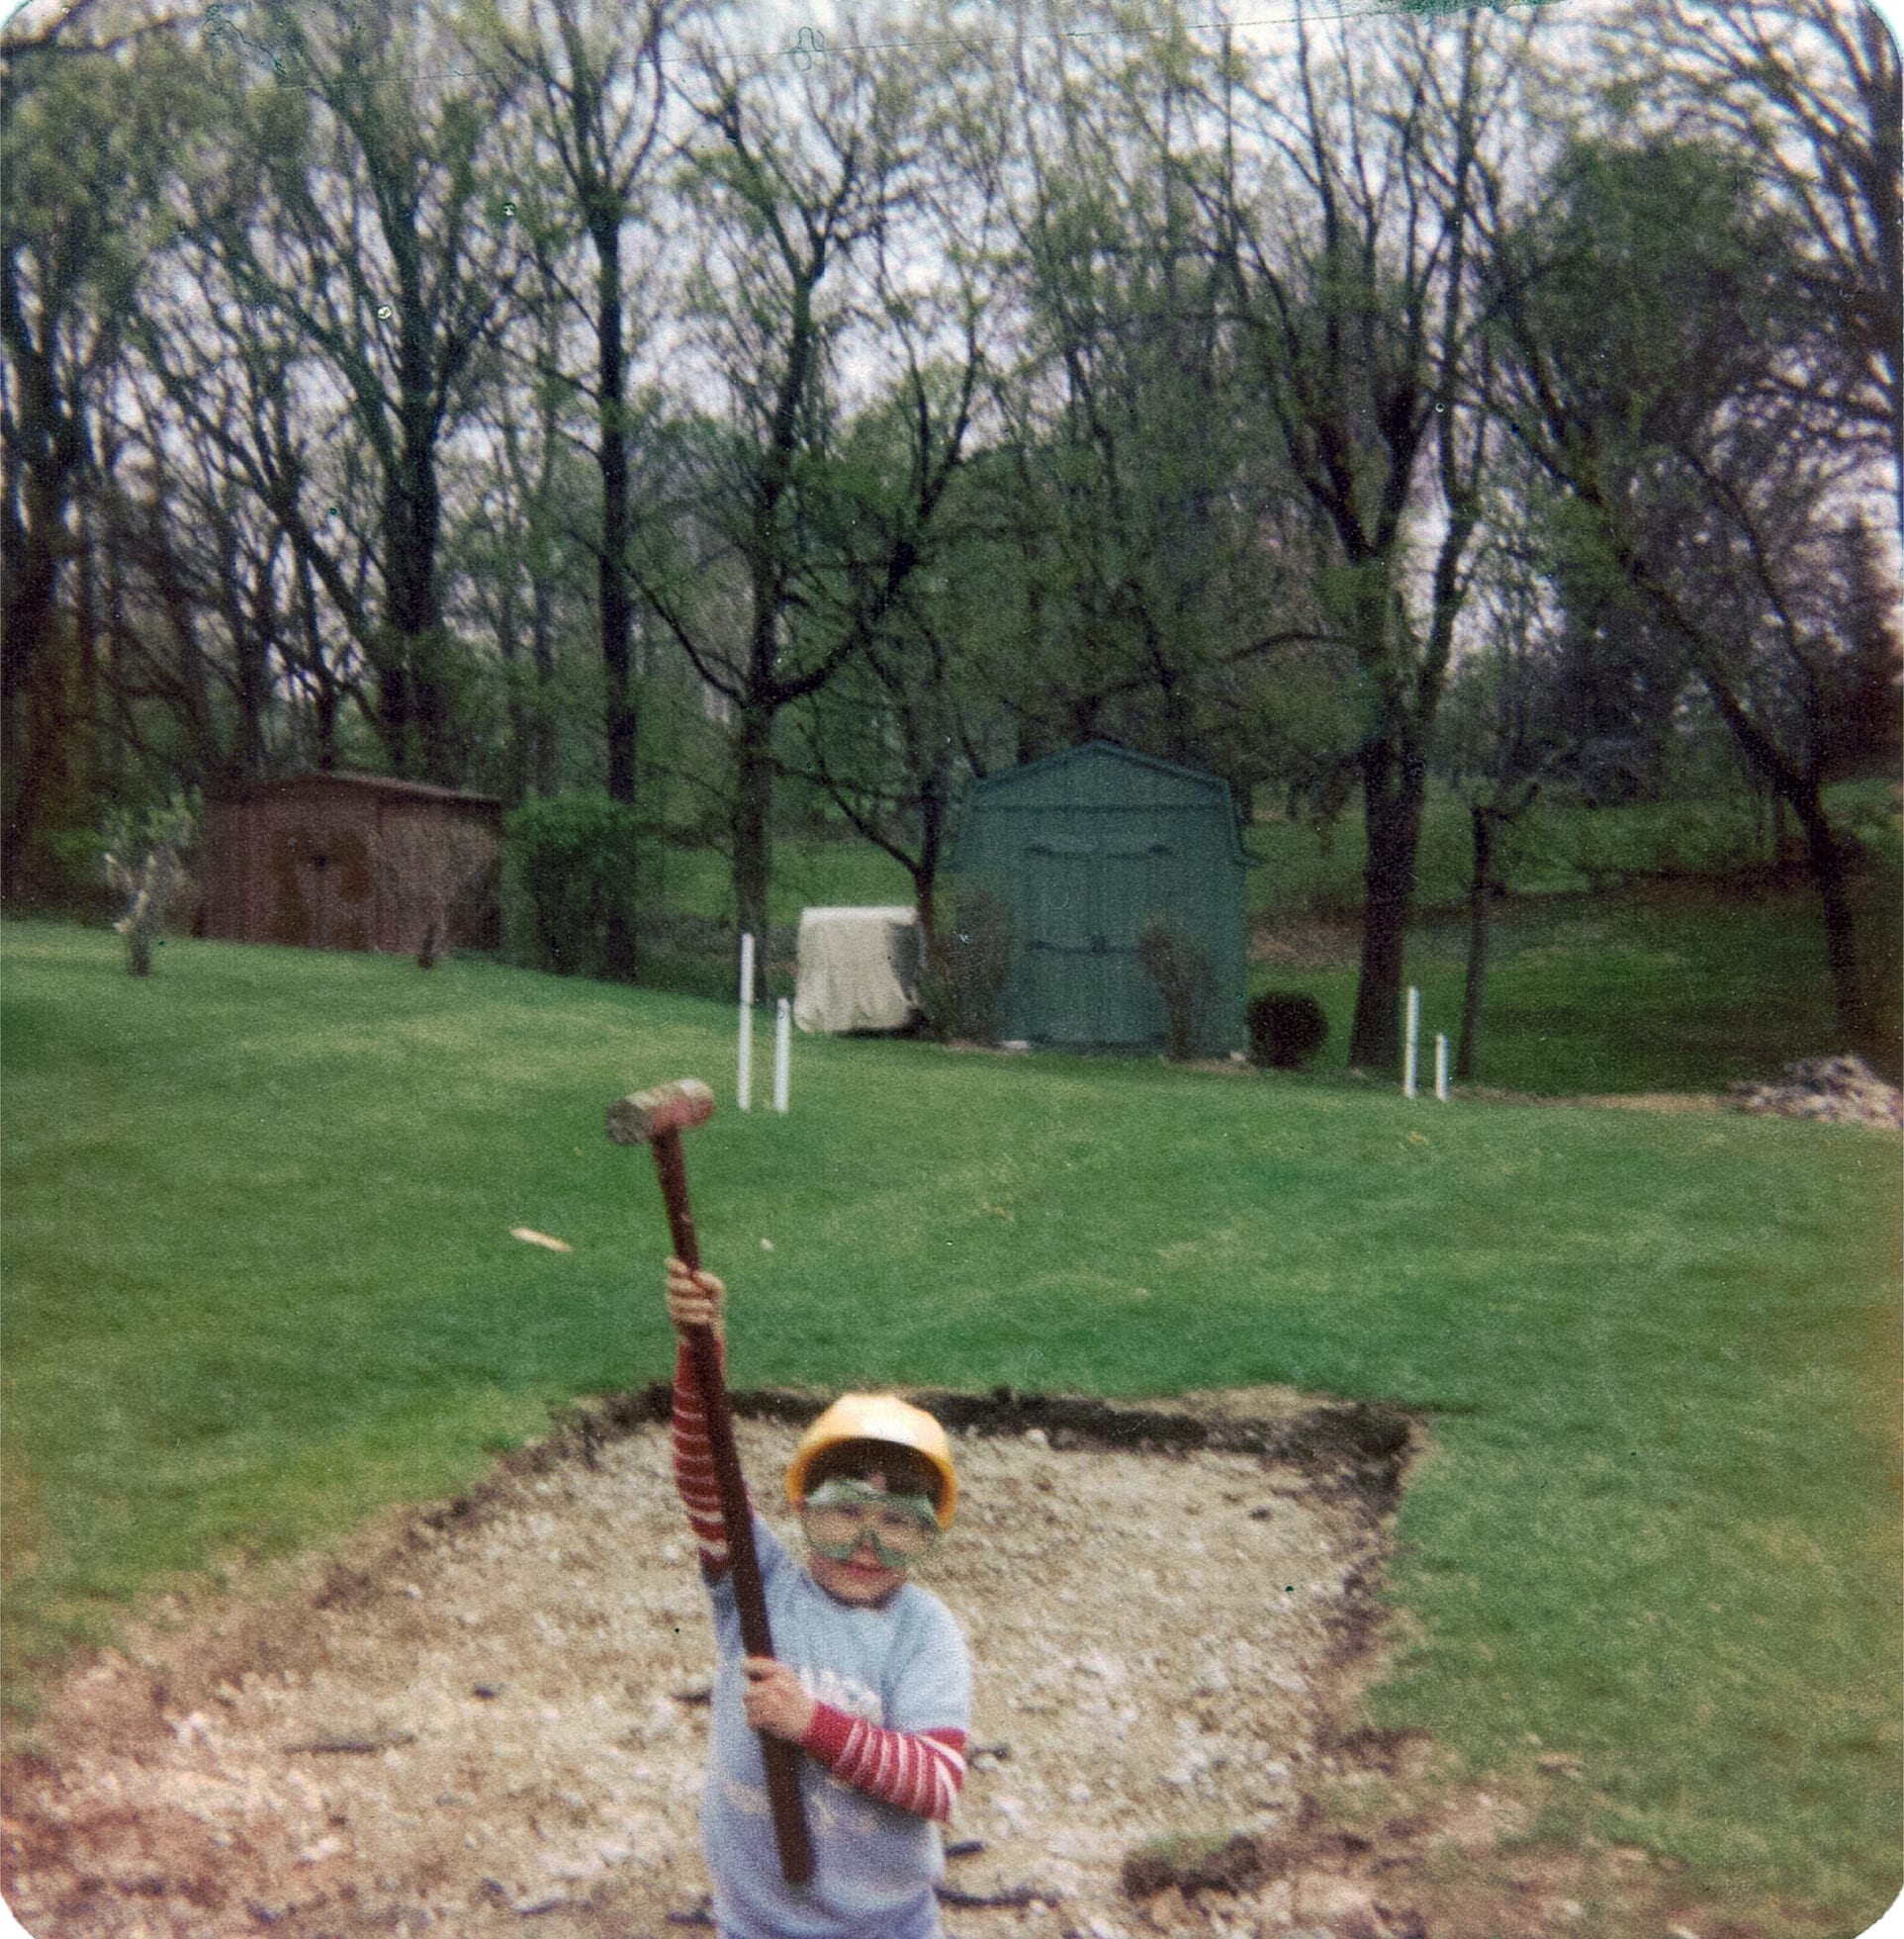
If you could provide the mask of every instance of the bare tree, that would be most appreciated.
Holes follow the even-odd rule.
[[[689,84],[701,129],[682,191],[700,254],[685,278],[690,326],[726,394],[726,421],[702,426],[695,503],[680,511],[695,535],[690,572],[670,580],[652,565],[642,569],[641,595],[702,680],[732,707],[734,896],[742,931],[765,933],[776,723],[784,709],[820,691],[876,630],[920,561],[916,516],[929,515],[959,456],[965,417],[929,427],[923,452],[929,464],[911,508],[869,552],[853,550],[853,510],[829,465],[844,344],[858,321],[852,272],[887,229],[905,222],[917,204],[926,161],[918,61],[830,56],[794,81],[743,75],[730,53],[705,41]],[[723,626],[718,606],[697,596],[729,566],[746,590],[739,631]]]
[[[245,308],[267,315],[295,354],[306,388],[279,408],[286,436],[246,440],[255,486],[284,527],[300,562],[346,611],[347,584],[311,497],[301,413],[341,397],[341,420],[371,455],[379,596],[375,610],[352,614],[353,633],[368,665],[373,723],[392,771],[449,784],[460,780],[467,752],[456,701],[460,681],[442,608],[438,557],[443,509],[439,472],[442,441],[469,411],[481,354],[501,330],[521,260],[507,223],[484,188],[482,157],[508,91],[491,78],[446,84],[427,56],[449,53],[438,28],[420,8],[382,0],[360,13],[346,0],[311,10],[265,0],[270,42],[236,35],[220,58],[231,86],[232,167],[198,186],[197,234],[217,273]]]
[[[1899,50],[1882,12],[1868,0],[1731,0],[1717,8],[1679,0],[1649,0],[1608,24],[1601,44],[1618,78],[1608,91],[1617,130],[1639,138],[1717,138],[1751,168],[1758,199],[1786,218],[1792,239],[1787,271],[1811,310],[1815,332],[1811,349],[1777,372],[1777,382],[1799,401],[1826,406],[1846,431],[1866,433],[1889,457],[1900,523],[1904,523],[1904,151]]]
[[[999,533],[1018,554],[1019,599],[996,643],[994,680],[1029,752],[1105,733],[1175,760],[1219,760],[1240,780],[1262,694],[1259,665],[1315,638],[1286,544],[1294,487],[1269,450],[1275,435],[1242,372],[1228,309],[1229,278],[1208,231],[1208,112],[1193,78],[1195,63],[1181,20],[1167,15],[1153,36],[1133,45],[1107,14],[1107,36],[1072,39],[1049,20],[1022,19],[1012,45],[1019,156],[1007,179],[1025,313],[1014,357],[993,379],[1012,470],[993,493]]]
[[[84,791],[84,780],[68,772],[83,747],[82,724],[74,714],[70,633],[61,626],[60,590],[77,555],[74,507],[99,476],[91,417],[122,357],[129,323],[142,302],[164,231],[161,211],[167,156],[186,145],[205,105],[182,58],[148,23],[118,34],[91,0],[83,1],[39,35],[16,23],[0,38],[0,144],[8,202],[0,279],[0,599],[7,618],[0,644],[0,874],[9,895],[25,887],[35,839],[61,792]]]
[[[576,0],[542,0],[530,15],[526,41],[510,44],[512,58],[539,95],[539,121],[595,258],[591,289],[567,293],[588,322],[594,343],[594,381],[582,387],[594,405],[594,457],[601,485],[599,535],[595,541],[609,798],[634,801],[639,726],[630,674],[634,603],[628,569],[630,503],[628,371],[630,323],[624,262],[625,231],[641,211],[654,165],[661,156],[666,90],[663,59],[684,8],[676,0],[647,0],[632,13],[588,15]],[[653,322],[638,310],[633,326],[638,335]]]
[[[476,622],[495,641],[502,677],[506,739],[500,787],[509,803],[558,791],[563,695],[555,675],[565,595],[574,577],[566,497],[581,481],[565,431],[561,386],[551,378],[529,387],[505,377],[496,385],[488,409],[489,440],[463,467],[467,508],[451,545],[462,566],[467,600]],[[558,361],[561,330],[560,306],[528,296],[526,325],[534,330],[543,363],[552,370]],[[540,266],[545,248],[539,237],[533,245]]]
[[[912,879],[925,959],[936,968],[942,960],[937,901],[939,877],[949,846],[955,780],[967,743],[956,680],[954,647],[933,618],[907,600],[827,690],[800,712],[801,757],[792,770],[821,786],[859,834],[900,863]]]
[[[1325,605],[1354,656],[1363,725],[1358,761],[1367,844],[1363,935],[1350,1062],[1385,1069],[1399,1059],[1401,987],[1430,739],[1471,576],[1493,439],[1493,362],[1475,298],[1486,222],[1504,182],[1515,33],[1474,11],[1432,25],[1400,18],[1317,27],[1299,19],[1293,59],[1252,80],[1227,52],[1221,72],[1222,161],[1214,208],[1234,310],[1291,467],[1327,526],[1336,556],[1320,587]]]
[[[1453,1074],[1459,1081],[1471,1081],[1477,1072],[1484,1017],[1493,905],[1501,888],[1498,873],[1501,841],[1532,807],[1566,752],[1555,743],[1542,690],[1551,678],[1549,635],[1556,617],[1543,576],[1537,535],[1525,508],[1524,478],[1512,476],[1516,465],[1496,490],[1508,502],[1494,518],[1479,561],[1482,581],[1476,592],[1482,639],[1460,658],[1453,672],[1440,722],[1439,765],[1468,812],[1470,839],[1467,947],[1463,1001]]]
[[[1000,74],[984,62],[943,70],[932,108],[937,175],[920,183],[910,224],[885,226],[874,237],[865,289],[890,388],[861,412],[834,451],[834,493],[825,521],[835,563],[816,579],[813,615],[820,625],[861,644],[832,684],[799,709],[806,769],[861,834],[893,856],[911,875],[926,961],[941,968],[936,886],[951,832],[955,778],[969,745],[961,708],[964,663],[944,568],[973,536],[973,480],[964,455],[988,376],[982,341],[1001,295],[995,261],[1009,140]]]

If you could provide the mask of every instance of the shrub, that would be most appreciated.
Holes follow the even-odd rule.
[[[1207,1009],[1215,988],[1215,978],[1207,954],[1168,922],[1155,918],[1140,932],[1135,946],[1138,962],[1157,986],[1165,1008],[1167,1056],[1174,1062],[1188,1062],[1197,1056],[1204,1040]]]
[[[1002,900],[980,889],[959,891],[955,926],[940,943],[940,962],[923,965],[919,979],[920,1002],[933,1035],[943,1042],[961,1039],[987,1043],[996,1041],[1001,1028],[1000,1005],[1015,947],[1009,912]]]
[[[1259,992],[1247,1005],[1251,1062],[1263,1067],[1295,1069],[1318,1052],[1327,1037],[1327,1020],[1318,1002],[1308,993],[1270,990]]]
[[[124,911],[114,926],[126,938],[129,974],[141,977],[150,973],[154,937],[179,907],[194,899],[194,884],[184,858],[197,841],[199,808],[195,797],[175,794],[166,805],[136,814],[121,810],[109,816],[103,836],[103,869],[108,885],[124,900]]]
[[[505,839],[516,881],[528,903],[539,967],[561,973],[601,977],[629,972],[633,965],[618,961],[634,932],[637,901],[638,823],[634,808],[595,793],[530,799],[511,812],[505,821]]]

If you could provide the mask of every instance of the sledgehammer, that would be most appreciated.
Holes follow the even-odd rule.
[[[684,1329],[712,1454],[744,1647],[750,1656],[772,1657],[773,1650],[747,1498],[716,1340],[710,1328]],[[700,1264],[680,1144],[680,1133],[707,1121],[715,1107],[712,1090],[699,1080],[685,1079],[619,1099],[607,1109],[607,1132],[618,1145],[648,1145],[653,1154],[677,1256],[693,1272]],[[800,1750],[788,1741],[762,1732],[761,1741],[782,1876],[789,1885],[803,1885],[812,1878],[813,1863],[799,1781]]]

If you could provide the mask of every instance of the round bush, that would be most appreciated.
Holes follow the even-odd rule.
[[[630,933],[636,916],[640,827],[634,809],[598,793],[531,798],[512,811],[505,820],[505,838],[519,882],[532,915],[538,967],[560,973],[603,977],[625,974],[630,966],[616,963],[617,936]]]
[[[1313,1057],[1322,1047],[1327,1035],[1327,1022],[1320,1004],[1307,993],[1272,990],[1259,992],[1247,1005],[1251,1063],[1274,1068],[1295,1069]]]

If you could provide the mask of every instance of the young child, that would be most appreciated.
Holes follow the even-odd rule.
[[[962,1785],[971,1697],[971,1663],[961,1634],[946,1606],[907,1577],[952,1517],[958,1491],[946,1434],[932,1416],[892,1396],[845,1395],[810,1426],[786,1471],[787,1499],[799,1511],[808,1554],[799,1562],[756,1512],[753,1526],[776,1658],[745,1657],[711,1456],[685,1338],[680,1342],[673,1400],[674,1466],[713,1604],[718,1659],[701,1821],[721,1939],[939,1939],[935,1886],[945,1867],[940,1832]],[[805,1887],[788,1887],[781,1877],[759,1739],[761,1730],[797,1744],[815,1875]],[[667,1303],[677,1330],[707,1324],[724,1347],[721,1281],[668,1260]]]

